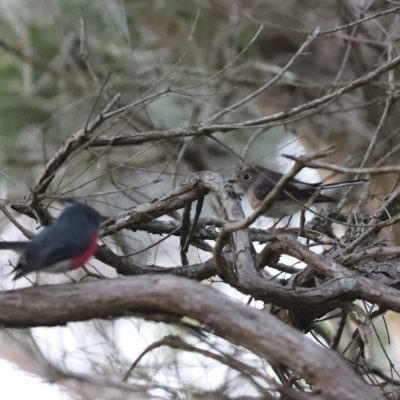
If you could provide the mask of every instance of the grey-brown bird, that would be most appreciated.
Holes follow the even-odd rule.
[[[309,201],[318,189],[330,189],[350,186],[362,183],[368,182],[368,180],[363,179],[343,181],[334,183],[324,184],[320,182],[316,183],[308,183],[292,178],[281,193],[276,198],[272,206],[263,215],[269,218],[280,219],[287,216],[290,216],[300,211],[303,205]],[[253,168],[248,168],[240,172],[232,182],[236,182],[240,185],[250,204],[254,210],[258,207],[260,203],[272,190],[283,174],[266,168],[261,166],[256,166]],[[334,198],[326,196],[322,194],[318,194],[313,200],[313,204],[322,203],[328,203],[337,202]]]

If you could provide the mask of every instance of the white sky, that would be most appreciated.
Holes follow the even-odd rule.
[[[57,385],[47,383],[37,377],[27,374],[16,368],[7,361],[0,359],[0,377],[2,398],[7,399],[23,399],[32,398],[46,400],[68,400],[71,398],[64,393],[62,393]]]

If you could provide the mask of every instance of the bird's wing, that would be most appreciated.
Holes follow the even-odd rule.
[[[292,178],[292,181],[286,184],[283,191],[276,197],[276,201],[284,200],[288,200],[291,198],[284,192],[286,192],[301,202],[305,202],[313,196],[318,187],[317,184],[309,184]],[[259,179],[255,186],[254,190],[254,194],[259,201],[263,200],[269,193],[274,187],[277,182],[278,182],[282,175],[277,173],[276,181],[273,176],[271,180],[268,185],[264,179]],[[318,203],[323,202],[332,202],[336,201],[333,198],[319,194],[314,201],[314,202]]]
[[[35,237],[21,258],[16,268],[24,274],[44,268],[65,260],[73,259],[84,253],[91,246],[91,239],[89,235],[80,235],[79,236],[71,234],[71,231],[67,229],[60,229],[56,226],[51,226]],[[87,237],[82,240],[83,236]]]

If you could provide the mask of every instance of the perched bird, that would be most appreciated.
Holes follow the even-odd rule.
[[[263,215],[270,218],[280,219],[287,216],[291,216],[301,210],[302,206],[308,202],[315,193],[317,189],[330,189],[355,185],[369,181],[364,179],[346,181],[328,184],[318,183],[308,183],[292,178],[275,200],[272,206]],[[262,200],[268,195],[283,175],[283,174],[274,171],[261,166],[257,166],[253,168],[248,168],[240,172],[232,182],[236,182],[240,185],[250,204],[253,209],[257,208]],[[313,204],[318,203],[330,203],[337,201],[333,198],[329,197],[319,193],[313,200]]]
[[[95,210],[89,206],[82,204],[74,204],[66,207],[59,217],[53,224],[43,229],[33,240],[29,241],[0,242],[0,250],[10,249],[18,251],[22,253],[15,270],[16,274],[12,280],[18,279],[27,274],[34,271],[44,271],[57,273],[75,269],[85,264],[93,255],[97,247],[97,242],[101,223],[104,218]]]

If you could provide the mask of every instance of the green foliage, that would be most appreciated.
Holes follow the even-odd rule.
[[[30,125],[41,124],[49,118],[49,113],[45,111],[34,102],[34,99],[29,96],[23,97],[21,92],[22,84],[21,67],[23,63],[8,56],[2,56],[0,60],[0,136],[2,145],[9,145],[15,143],[20,132]]]
[[[59,44],[57,41],[57,33],[54,26],[44,25],[33,25],[28,28],[30,42],[35,52],[36,57],[39,57],[45,60],[51,60],[57,53],[59,49]]]

